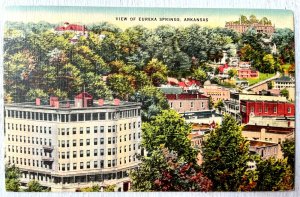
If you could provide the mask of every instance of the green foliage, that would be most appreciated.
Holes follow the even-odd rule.
[[[286,89],[282,89],[280,92],[280,94],[288,99],[289,97],[289,91]]]
[[[232,78],[235,76],[237,76],[238,73],[236,69],[230,69],[228,72],[229,77]]]
[[[19,168],[13,165],[7,165],[9,164],[5,165],[5,183],[6,191],[11,191],[16,192],[20,191],[20,178],[21,174]]]
[[[149,153],[157,149],[162,145],[166,148],[171,152],[177,155],[178,158],[182,158],[188,162],[194,162],[198,151],[191,147],[191,141],[187,137],[191,130],[191,125],[187,124],[183,118],[174,110],[163,110],[160,116],[156,116],[152,121],[143,123],[142,128],[142,144]]]
[[[285,190],[289,190],[293,189],[293,177],[290,166],[288,166],[287,159],[280,159],[276,160],[276,159],[272,157],[266,160],[262,160],[257,163],[257,168],[258,176],[257,185],[255,189],[257,191],[274,191]]]
[[[104,192],[114,192],[115,190],[116,185],[109,185],[104,188]]]
[[[205,71],[201,68],[200,67],[196,69],[192,75],[196,80],[199,80],[203,85],[204,81],[208,80],[207,79],[207,75]]]
[[[287,139],[281,144],[281,148],[283,153],[284,158],[287,158],[287,161],[288,163],[291,167],[292,172],[294,173],[295,167],[295,140],[294,138],[292,139]]]
[[[94,186],[80,189],[81,192],[100,192],[101,190],[101,189],[99,185],[92,185]]]
[[[167,81],[167,77],[168,69],[166,65],[165,65],[161,62],[156,59],[152,59],[144,68],[144,72],[148,75],[151,80],[153,85],[158,86],[165,83]]]
[[[214,106],[214,107],[220,111],[221,111],[221,110],[224,106],[223,100],[220,100],[216,102]]]
[[[222,123],[220,127],[218,127],[209,134],[207,139],[203,143],[202,150],[203,162],[202,167],[205,174],[213,183],[213,191],[237,191],[242,183],[242,179],[247,169],[247,161],[249,161],[249,144],[242,136],[241,132],[241,128],[233,117],[227,114],[226,114],[223,119]]]
[[[141,114],[143,122],[148,121],[149,121],[155,117],[156,115],[160,114],[162,110],[169,109],[169,106],[167,101],[163,93],[157,88],[153,86],[145,86],[139,91],[132,95],[129,99],[129,101],[140,102],[142,103],[142,114]]]
[[[38,181],[35,180],[31,180],[27,185],[28,188],[24,190],[27,192],[43,192],[43,188]]]
[[[140,164],[139,168],[130,172],[130,176],[133,184],[131,188],[135,191],[209,191],[211,187],[211,181],[204,176],[196,162],[197,151],[191,147],[191,142],[188,137],[188,135],[191,131],[191,126],[185,122],[183,118],[178,113],[173,110],[163,110],[161,115],[156,117],[150,122],[143,123],[142,130],[142,145],[148,152],[147,156],[141,158],[142,163]]]
[[[107,80],[107,84],[110,89],[112,92],[113,96],[124,100],[127,100],[128,96],[134,92],[133,86],[132,85],[128,77],[121,74],[112,74],[114,75],[110,75]]]

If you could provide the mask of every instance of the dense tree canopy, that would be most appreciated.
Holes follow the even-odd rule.
[[[248,167],[246,163],[250,160],[249,153],[249,144],[242,136],[241,132],[241,128],[233,117],[229,115],[225,115],[221,125],[211,132],[208,137],[204,142],[202,148],[203,163],[202,165],[203,171],[208,178],[212,180],[213,184],[213,191],[237,191],[242,183],[242,179],[246,172]]]

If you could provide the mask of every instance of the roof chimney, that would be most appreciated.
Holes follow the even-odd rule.
[[[41,103],[40,98],[36,98],[36,101],[35,102],[37,106],[40,106]]]
[[[104,100],[102,99],[98,99],[98,104],[99,106],[103,106],[104,104]]]
[[[118,99],[114,99],[114,105],[120,105],[120,100]]]

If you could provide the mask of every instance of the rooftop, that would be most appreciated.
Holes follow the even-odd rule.
[[[287,97],[279,96],[268,96],[253,94],[240,94],[239,96],[240,100],[244,100],[257,101],[275,101],[284,102],[288,102],[286,98]]]
[[[267,131],[265,132],[272,133],[287,134],[291,133],[295,131],[295,128],[287,127],[280,127],[270,126],[254,125],[245,125],[242,129],[242,131],[246,131],[261,132],[262,129],[264,129]]]
[[[59,107],[55,107],[50,105],[49,103],[38,105],[37,106],[35,102],[27,102],[19,103],[5,104],[5,107],[11,107],[20,108],[25,109],[23,108],[34,109],[38,109],[57,110],[57,109],[64,110],[77,110],[81,109],[85,110],[94,109],[108,109],[123,108],[137,106],[141,106],[141,103],[134,102],[120,101],[121,102],[117,105],[113,102],[115,101],[104,101],[103,105],[99,104],[97,101],[93,101],[92,105],[87,107],[77,107],[74,100],[69,100],[67,101],[59,101]]]

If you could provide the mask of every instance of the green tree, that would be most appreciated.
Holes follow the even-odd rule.
[[[9,164],[5,165],[5,186],[7,191],[9,191],[18,192],[20,189],[20,178],[21,174],[19,168],[18,168],[14,165],[7,165]]]
[[[109,185],[104,188],[104,192],[114,192],[115,190],[116,185]]]
[[[219,110],[219,113],[221,111],[224,106],[223,100],[220,100],[216,102],[214,106],[215,108]]]
[[[99,185],[92,185],[94,186],[80,189],[81,192],[100,192],[101,190],[101,189]]]
[[[255,189],[257,191],[274,191],[285,190],[289,190],[293,189],[293,175],[291,169],[291,168],[288,164],[287,159],[280,159],[276,160],[276,159],[272,157],[266,160],[262,160],[257,162],[257,168],[258,176],[257,185]]]
[[[148,75],[151,80],[153,84],[153,85],[158,86],[165,83],[167,81],[167,77],[168,69],[166,65],[165,65],[157,59],[152,59],[144,68],[144,72]]]
[[[114,96],[124,100],[127,100],[129,95],[131,95],[134,91],[133,87],[128,77],[121,74],[111,74],[113,75],[109,75],[107,79],[107,84],[108,86],[111,90]]]
[[[142,128],[142,144],[145,148],[151,155],[151,152],[157,149],[162,145],[170,151],[176,154],[178,158],[184,158],[188,162],[194,162],[198,151],[191,147],[191,142],[187,137],[191,130],[191,125],[187,124],[183,118],[174,110],[163,110],[161,114],[155,117],[152,121],[143,123]]]
[[[280,92],[280,94],[288,99],[289,97],[289,91],[285,88],[286,89],[282,89]]]
[[[232,78],[235,76],[237,76],[237,74],[238,74],[236,69],[230,69],[228,72],[229,77]]]
[[[281,144],[281,148],[283,153],[284,158],[287,158],[287,161],[290,166],[291,166],[291,169],[294,173],[295,167],[295,140],[294,138],[292,139],[287,139]]]
[[[162,110],[169,109],[169,105],[163,93],[157,88],[153,86],[145,86],[140,90],[132,95],[129,99],[130,101],[137,102],[141,102],[142,104],[142,114],[141,114],[143,122],[148,121],[149,121],[155,117],[156,115],[160,114]]]
[[[40,183],[36,180],[31,180],[27,185],[28,188],[24,190],[27,192],[43,192],[43,188]]]
[[[221,126],[219,126],[209,134],[207,138],[203,143],[202,150],[203,162],[202,167],[205,174],[213,183],[213,191],[237,191],[242,183],[242,179],[244,175],[248,168],[247,163],[249,160],[249,143],[242,137],[241,128],[233,117],[227,114],[226,114],[223,119]]]
[[[207,75],[205,71],[201,68],[200,67],[196,69],[192,75],[196,80],[199,80],[203,85],[204,81],[208,80],[207,79]]]
[[[196,162],[196,158],[198,151],[191,146],[191,142],[187,135],[191,132],[191,125],[187,124],[179,114],[173,110],[163,110],[161,115],[156,117],[150,122],[143,123],[142,128],[142,145],[148,152],[147,156],[141,158],[142,162],[138,169],[131,171],[130,176],[133,184],[131,188],[135,191],[208,191],[211,187],[211,182],[204,176]]]

